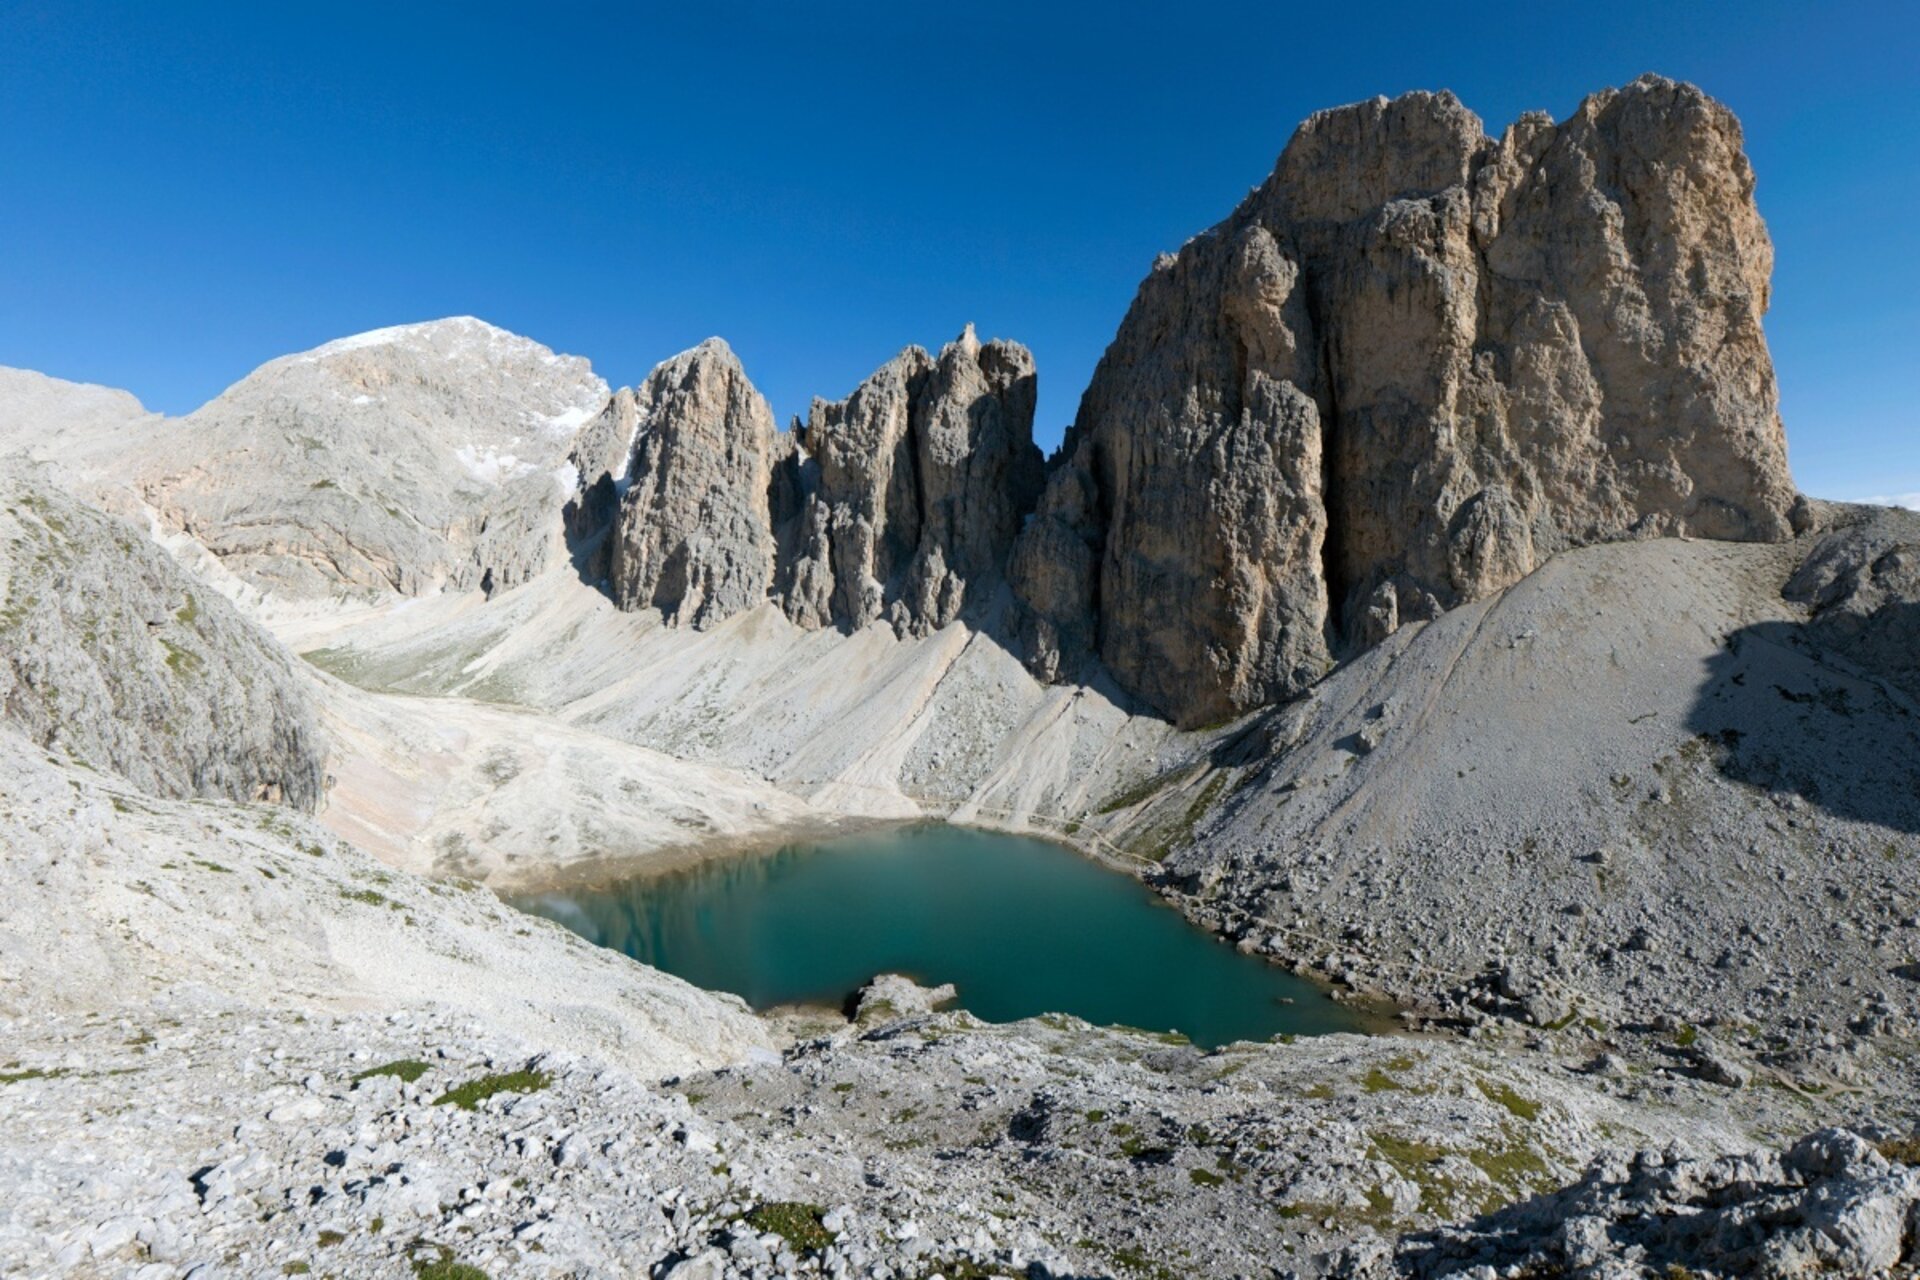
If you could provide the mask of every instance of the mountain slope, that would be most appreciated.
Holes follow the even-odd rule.
[[[40,744],[90,766],[119,773],[154,794],[276,801],[310,812],[322,802],[325,746],[308,693],[287,654],[215,591],[188,575],[138,530],[81,503],[51,485],[32,467],[0,462],[0,717]]]
[[[169,529],[185,531],[214,553],[229,571],[267,591],[293,597],[506,589],[560,557],[559,511],[577,481],[568,459],[574,436],[607,402],[608,390],[583,359],[564,356],[467,316],[356,335],[268,363],[194,413],[147,434],[131,464],[129,484]]]

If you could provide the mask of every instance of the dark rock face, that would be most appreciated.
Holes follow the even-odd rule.
[[[1672,533],[1731,539],[1782,539],[1794,501],[1770,360],[1761,331],[1772,258],[1736,120],[1695,88],[1650,77],[1587,99],[1566,123],[1526,115],[1496,142],[1452,95],[1420,93],[1319,113],[1299,129],[1268,180],[1226,221],[1156,264],[1097,371],[1031,525],[1014,549],[1012,579],[1025,608],[1020,625],[1035,671],[1055,678],[1097,655],[1123,684],[1185,725],[1216,719],[1297,692],[1341,654],[1517,580],[1557,550],[1596,541]]]

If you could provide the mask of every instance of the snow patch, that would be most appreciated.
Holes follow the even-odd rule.
[[[555,435],[571,436],[596,416],[597,410],[591,406],[577,405],[546,420],[546,428]]]
[[[632,459],[639,440],[645,429],[646,421],[642,419],[635,427],[621,455],[616,469],[612,475],[617,491],[624,495],[626,486],[630,483],[629,473]]]
[[[455,453],[457,459],[472,477],[486,484],[496,486],[529,474],[536,469],[536,464],[522,461],[513,455],[499,453],[492,449],[481,450],[470,444],[458,448]]]
[[[1920,511],[1920,492],[1899,495],[1866,497],[1856,500],[1862,504],[1888,506]]]

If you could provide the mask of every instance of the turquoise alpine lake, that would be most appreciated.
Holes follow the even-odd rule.
[[[512,904],[561,924],[586,938],[710,990],[736,993],[757,1009],[796,1003],[840,1003],[879,972],[903,973],[929,985],[954,983],[960,1007],[991,1023],[1061,1012],[1095,1023],[1179,1033],[1205,1048],[1284,1033],[1308,1035],[1360,1029],[1358,1019],[1311,983],[1235,949],[1188,922],[1138,881],[1051,842],[934,823],[702,862],[686,870],[589,889],[517,896]]]

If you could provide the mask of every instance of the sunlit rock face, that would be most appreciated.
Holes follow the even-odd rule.
[[[1012,566],[1030,665],[1055,678],[1096,654],[1123,684],[1185,725],[1213,720],[1296,692],[1342,654],[1520,579],[1555,551],[1590,542],[1667,534],[1759,541],[1787,537],[1795,498],[1763,330],[1772,257],[1736,119],[1694,87],[1648,77],[1589,98],[1562,124],[1530,113],[1495,140],[1451,94],[1418,93],[1322,112],[1301,126],[1270,176],[1227,220],[1156,263],[1098,369]]]
[[[784,604],[790,618],[808,627],[839,623],[855,628],[883,618],[901,635],[923,635],[954,620],[968,601],[999,580],[1015,537],[1041,486],[1043,459],[1031,440],[1036,387],[1033,357],[1017,342],[979,342],[970,327],[936,356],[912,346],[884,365],[842,402],[815,401],[795,456],[798,528],[785,574]]]
[[[774,546],[768,495],[777,432],[770,408],[749,380],[731,349],[719,339],[711,339],[657,367],[633,394],[636,428],[626,469],[628,483],[615,515],[609,546],[609,587],[615,603],[625,609],[657,607],[672,621],[703,627],[765,601],[774,575]]]

